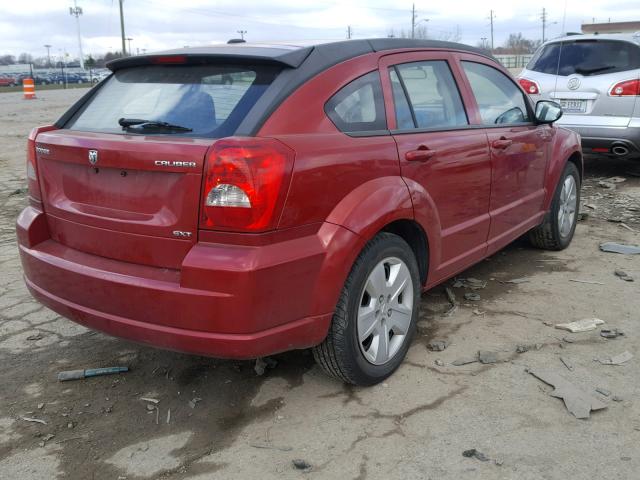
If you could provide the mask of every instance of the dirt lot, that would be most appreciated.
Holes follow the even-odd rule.
[[[560,253],[538,251],[521,241],[460,275],[487,281],[479,302],[464,304],[463,295],[471,290],[451,287],[461,305],[450,317],[442,314],[450,308],[442,287],[423,295],[420,334],[399,372],[383,384],[367,389],[347,387],[324,376],[305,351],[277,356],[278,365],[259,377],[250,362],[221,361],[156,350],[91,332],[34,303],[23,285],[14,234],[14,220],[25,203],[24,139],[32,126],[53,121],[82,91],[42,91],[36,101],[23,101],[19,93],[0,94],[0,381],[0,479],[118,479],[169,478],[173,479],[324,478],[359,479],[637,479],[640,471],[640,257],[599,252],[598,245],[605,240],[640,244],[640,235],[608,219],[618,220],[640,232],[640,179],[627,173],[640,171],[640,162],[588,160],[583,202],[588,218],[579,223],[572,247]],[[550,396],[552,388],[527,373],[527,367],[553,371],[602,400],[608,408],[592,413],[589,420],[574,419],[561,400]],[[552,324],[595,316],[624,331],[625,336],[609,341],[596,332],[572,334],[553,328]],[[56,381],[58,371],[127,364],[130,373],[66,383]],[[500,363],[452,366],[454,360],[474,355],[480,350],[499,352]],[[603,365],[593,359],[630,351],[635,357],[621,366]],[[613,191],[600,187],[597,181],[614,175],[626,178]],[[450,345],[442,352],[430,352],[425,346],[433,339],[446,340]],[[613,274],[619,268],[637,277],[635,282],[625,282]],[[463,457],[462,452],[475,448],[490,460]],[[311,467],[307,472],[295,469],[293,459],[304,459]],[[539,347],[518,355],[516,345],[537,343]],[[158,411],[149,409],[141,397],[158,398]],[[500,282],[523,278],[528,282],[512,284]],[[609,397],[595,392],[596,387],[610,391]],[[47,423],[24,421],[33,417]]]

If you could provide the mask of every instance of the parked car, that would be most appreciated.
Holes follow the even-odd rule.
[[[0,75],[0,87],[5,86],[12,86],[17,85],[16,80],[13,76],[5,75]]]
[[[51,83],[58,84],[75,84],[86,83],[82,76],[74,73],[66,73],[68,72],[63,73],[57,72],[58,73],[53,73],[49,75],[50,80],[51,78]]]
[[[67,111],[54,125],[34,129],[30,135],[27,164],[31,202],[16,221],[26,285],[37,299],[57,312],[87,327],[158,347],[216,357],[250,359],[293,349],[313,348],[315,358],[327,373],[352,384],[369,385],[382,381],[400,365],[415,333],[421,291],[434,287],[528,233],[534,246],[555,250],[566,248],[574,235],[582,174],[582,159],[578,134],[553,125],[562,113],[558,104],[546,100],[534,104],[499,62],[475,48],[453,43],[397,39],[371,39],[296,47],[288,46],[228,45],[121,58],[108,64],[115,73]],[[228,86],[208,79],[230,73],[239,80]]]
[[[542,99],[552,99],[562,104],[564,115],[558,123],[581,134],[584,153],[602,154],[615,157],[640,158],[640,35],[631,35],[579,35],[566,37],[545,43],[536,53],[519,77],[519,82],[535,101]]]

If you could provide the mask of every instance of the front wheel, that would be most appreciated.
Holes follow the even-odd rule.
[[[410,246],[399,236],[388,233],[380,233],[367,244],[356,260],[342,290],[327,337],[324,342],[313,349],[315,361],[329,374],[348,383],[365,386],[379,383],[392,374],[403,361],[415,332],[420,298],[420,283],[417,262]]]
[[[529,238],[533,246],[548,250],[563,250],[571,243],[576,227],[580,202],[580,177],[577,167],[572,162],[568,162],[558,183],[550,209],[542,224],[530,231]]]

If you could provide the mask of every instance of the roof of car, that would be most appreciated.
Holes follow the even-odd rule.
[[[251,60],[260,63],[275,63],[294,68],[301,66],[312,53],[315,62],[322,61],[327,68],[341,61],[368,53],[388,50],[411,49],[431,49],[464,51],[492,58],[488,52],[475,47],[458,43],[441,41],[397,38],[374,38],[372,39],[358,39],[335,42],[301,42],[261,44],[257,43],[237,43],[177,49],[136,56],[126,57],[114,60],[108,63],[107,67],[114,71],[119,69],[151,63],[152,59],[161,56],[176,56],[185,55],[191,58],[198,57],[210,59],[214,58]]]
[[[573,41],[586,40],[611,40],[624,41],[640,45],[640,34],[599,34],[574,34],[561,37],[548,41],[545,44]]]

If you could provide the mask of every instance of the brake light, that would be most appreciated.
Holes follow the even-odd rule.
[[[187,62],[187,57],[183,55],[169,55],[167,56],[162,56],[152,57],[150,61],[154,64],[183,64]]]
[[[276,139],[251,137],[231,137],[217,141],[211,148],[206,158],[201,223],[201,228],[253,232],[274,229],[277,225],[293,166],[294,152]]]
[[[525,91],[529,94],[539,94],[540,90],[538,84],[535,82],[525,78],[521,78],[517,80],[519,83]]]
[[[41,127],[37,127],[32,129],[28,137],[27,148],[27,163],[26,167],[27,173],[27,183],[29,196],[37,201],[41,201],[41,195],[37,171],[38,171],[37,164],[36,141],[37,134],[47,131],[54,130],[55,126],[43,126]],[[42,149],[43,152],[48,150],[46,147],[37,147]]]
[[[620,82],[611,87],[609,92],[609,96],[615,96],[619,97],[624,96],[640,96],[640,79],[629,80]]]

